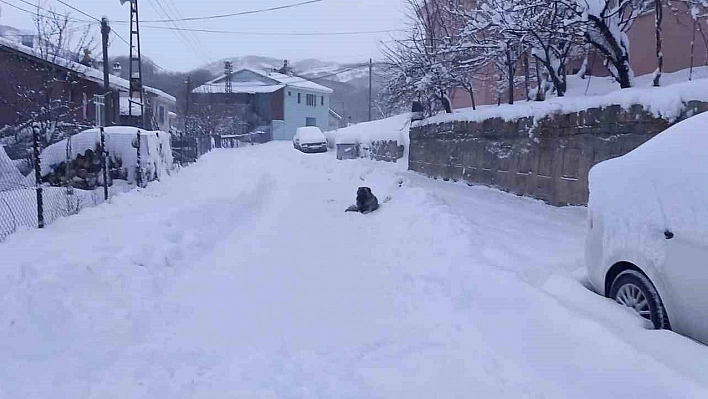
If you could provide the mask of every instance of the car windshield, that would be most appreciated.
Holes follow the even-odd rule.
[[[345,398],[643,398],[708,398],[708,34],[708,0],[75,0],[0,0],[0,399]]]

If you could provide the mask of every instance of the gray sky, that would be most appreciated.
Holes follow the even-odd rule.
[[[186,39],[174,31],[148,29],[147,25],[171,27],[170,23],[145,23],[141,27],[142,52],[165,69],[180,71],[190,70],[208,62],[231,56],[258,55],[295,60],[313,58],[331,61],[356,62],[380,57],[379,40],[389,40],[394,33],[384,33],[357,35],[307,36],[283,35],[276,36],[238,35],[184,32]],[[251,32],[286,33],[375,31],[400,29],[403,24],[403,0],[325,0],[321,2],[278,11],[202,21],[191,21],[186,23],[189,28]],[[140,20],[167,19],[160,4],[170,13],[171,17],[195,17],[254,10],[302,2],[302,0],[139,0]],[[67,3],[95,17],[107,16],[111,21],[127,20],[129,16],[129,3],[121,6],[119,0],[62,0]],[[0,2],[1,11],[0,24],[33,30],[32,16]],[[56,0],[40,0],[43,7],[63,13],[68,10],[73,18],[88,20],[86,16],[69,9]],[[127,54],[129,46],[116,39],[111,45],[110,54]],[[112,23],[112,28],[127,40],[129,35],[127,24]],[[33,9],[20,0],[3,0],[26,9]],[[99,25],[92,25],[96,38],[100,40]],[[37,0],[25,0],[35,5]]]

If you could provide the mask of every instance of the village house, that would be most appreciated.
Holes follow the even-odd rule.
[[[87,128],[103,124],[104,115],[103,106],[105,100],[101,97],[104,93],[103,71],[90,65],[84,65],[58,56],[46,54],[33,46],[34,42],[29,35],[9,35],[0,38],[0,67],[4,76],[0,81],[0,131],[15,128],[32,121],[32,114],[37,112],[36,108],[48,102],[65,104],[63,112],[69,114],[61,116],[63,121],[70,120],[70,127],[62,126],[73,131],[62,131],[61,134],[72,134]],[[147,107],[146,111],[147,127],[156,130],[169,131],[176,118],[176,98],[155,88],[144,86]],[[113,103],[111,119],[112,124],[138,125],[139,120],[127,120],[127,109],[119,106],[128,95],[130,82],[115,75],[120,74],[120,66],[116,65],[109,77],[109,84],[112,92],[107,101]],[[2,32],[13,32],[6,27]]]
[[[234,71],[229,77],[225,74],[196,88],[192,91],[195,103],[200,104],[231,105],[228,111],[232,117],[239,119],[243,126],[243,131],[233,133],[246,133],[257,130],[270,130],[274,140],[291,140],[297,128],[305,126],[316,126],[324,131],[328,130],[330,123],[330,96],[334,90],[300,77],[293,76],[286,63],[285,67],[278,71],[262,71],[249,68],[244,68]]]

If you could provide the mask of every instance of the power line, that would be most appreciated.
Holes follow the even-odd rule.
[[[213,62],[214,58],[212,57],[212,53],[209,51],[208,46],[203,45],[203,44],[194,32],[190,32],[186,35],[196,44],[199,49],[201,49],[209,62]],[[171,11],[174,16],[181,19],[183,17],[176,5],[172,0],[165,0],[164,2],[169,11]],[[179,24],[180,27],[186,28],[190,28],[187,22],[181,21]]]
[[[205,56],[204,50],[198,45],[195,46],[195,44],[191,42],[184,32],[177,26],[176,22],[169,22],[173,26],[173,30],[177,31],[177,35],[180,40],[190,52],[194,54],[199,54],[201,51],[201,57],[207,59],[209,58]],[[170,18],[170,15],[162,4],[159,0],[151,1],[153,0],[147,0],[157,15],[164,15],[168,18]],[[141,24],[141,28],[145,28],[145,26]],[[155,6],[156,3],[158,7]]]
[[[161,30],[182,31],[223,34],[242,35],[269,36],[336,36],[357,35],[374,34],[398,32],[403,31],[398,29],[392,30],[353,31],[331,32],[259,32],[237,31],[216,30],[208,29],[201,29],[179,28],[149,25],[141,25],[141,28]]]
[[[194,17],[174,19],[150,20],[141,21],[148,23],[169,23],[179,21],[189,21],[206,20],[224,18],[245,15],[268,12],[285,9],[316,3],[324,1],[325,0],[310,0],[302,2],[263,9],[245,11],[241,12],[215,15],[200,17]],[[126,23],[129,21],[115,21],[122,23]]]
[[[64,15],[48,9],[43,8],[24,0],[17,0],[32,7],[34,7],[54,15],[64,17],[71,21],[85,23],[89,24],[93,24],[96,22],[78,19]],[[42,16],[34,11],[27,10],[16,5],[7,2],[3,0],[1,2],[12,7],[24,12],[28,13],[34,16]]]
[[[95,17],[90,15],[83,11],[67,3],[62,0],[55,0],[62,4],[68,7],[73,10],[78,12],[83,15],[95,20],[95,21],[100,22],[101,22],[101,20]]]

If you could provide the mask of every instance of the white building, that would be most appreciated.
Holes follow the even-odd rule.
[[[330,117],[330,96],[334,90],[303,78],[277,72],[268,72],[247,68],[243,68],[233,72],[231,76],[231,90],[227,95],[227,76],[223,75],[193,90],[195,103],[238,104],[243,112],[253,116],[247,119],[249,130],[259,129],[265,126],[271,126],[274,140],[291,140],[297,128],[305,126],[316,126],[324,131],[328,130]]]

